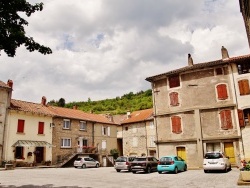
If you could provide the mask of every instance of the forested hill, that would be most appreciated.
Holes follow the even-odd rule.
[[[131,92],[120,97],[117,97],[113,99],[108,99],[97,101],[93,101],[89,98],[87,102],[75,102],[65,103],[64,107],[68,108],[72,108],[76,105],[78,110],[79,109],[85,112],[90,112],[98,114],[104,114],[109,113],[114,115],[117,114],[123,114],[129,111],[133,112],[134,111],[152,108],[152,91],[150,88],[149,90],[143,91],[136,93]],[[55,105],[57,105],[55,101],[54,100],[54,104],[51,100],[50,104]]]

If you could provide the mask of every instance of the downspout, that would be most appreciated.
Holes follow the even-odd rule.
[[[95,126],[95,122],[92,122],[92,146],[95,146],[95,134],[94,136],[95,129],[94,131],[95,128],[94,124]]]
[[[236,103],[236,107],[237,113],[238,115],[238,103],[236,91],[235,82],[233,72],[232,64],[230,62],[229,66],[230,64],[232,78],[233,82],[234,91]],[[244,145],[242,137],[242,130],[240,126],[240,134],[242,145],[242,151],[244,158],[245,156]]]
[[[157,118],[156,111],[155,96],[153,91],[154,87],[153,89],[153,83],[151,83],[152,93],[153,99],[153,103],[154,117],[154,122],[156,129],[156,133],[155,131],[156,135],[156,139],[157,151],[157,156],[159,160],[159,150],[158,135],[157,122],[157,120],[156,116]]]
[[[146,136],[145,135],[146,143],[146,154],[148,157],[148,149],[147,138],[148,134],[147,134],[146,121],[144,121],[145,126],[145,130]]]

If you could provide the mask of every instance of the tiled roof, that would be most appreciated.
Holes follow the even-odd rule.
[[[56,115],[54,116],[61,117],[75,119],[83,120],[87,121],[91,121],[96,122],[108,124],[116,124],[113,122],[109,121],[109,119],[102,115],[87,113],[84,112],[80,110],[74,109],[64,108],[62,107],[48,106],[49,110],[53,112]]]
[[[47,106],[45,106],[41,104],[29,102],[23,101],[12,99],[11,98],[11,102],[10,109],[13,110],[28,112],[39,114],[41,114],[51,116],[55,115],[50,111]]]
[[[153,109],[145,109],[147,110],[135,111],[130,114],[130,118],[126,119],[120,123],[123,124],[132,123],[145,121],[153,118]]]
[[[11,89],[11,87],[10,87],[5,83],[1,81],[0,82],[0,87],[2,87]]]
[[[229,64],[227,63],[243,62],[250,63],[250,54],[247,55],[239,56],[226,59],[222,60],[223,59],[207,62],[202,63],[194,64],[191,66],[187,66],[177,69],[164,73],[157,75],[146,78],[146,80],[150,82],[154,80],[154,79],[161,78],[165,76],[167,76],[181,73],[187,71],[199,69],[207,67],[212,67],[218,65]]]

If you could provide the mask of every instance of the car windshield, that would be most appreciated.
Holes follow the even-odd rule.
[[[116,162],[126,162],[126,158],[124,157],[118,157],[116,160]]]
[[[216,159],[223,158],[223,155],[220,153],[206,153],[205,156],[206,159]]]
[[[134,161],[146,161],[146,158],[135,158]]]

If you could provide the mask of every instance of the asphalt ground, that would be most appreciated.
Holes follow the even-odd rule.
[[[43,188],[47,187],[68,188],[130,188],[201,188],[250,188],[250,186],[238,186],[237,182],[239,178],[240,169],[234,168],[226,173],[220,172],[204,173],[203,170],[190,170],[176,174],[170,173],[158,174],[156,171],[149,174],[141,173],[134,174],[130,172],[122,171],[117,173],[113,167],[102,167],[98,168],[89,168],[85,169],[77,168],[37,168],[21,169],[17,168],[13,170],[0,170],[0,188],[14,188],[18,187],[27,188]]]

